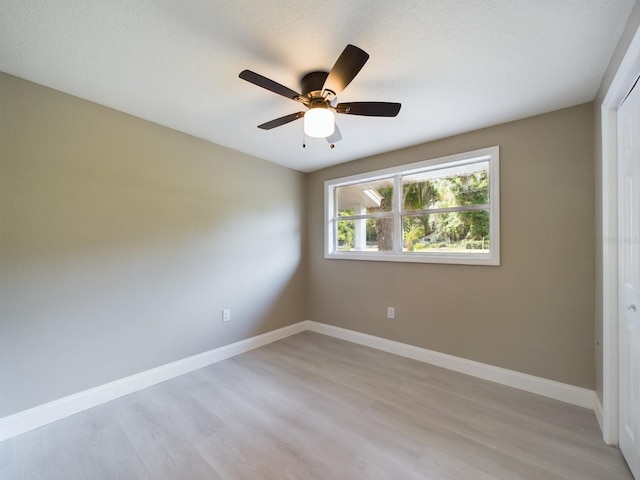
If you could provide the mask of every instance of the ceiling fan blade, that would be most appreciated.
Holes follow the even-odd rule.
[[[331,90],[337,97],[355,77],[362,68],[369,58],[368,54],[358,47],[348,44],[332,68],[324,83],[323,90]]]
[[[296,113],[290,114],[259,125],[257,127],[265,130],[269,130],[276,127],[289,123],[298,119],[304,116],[304,112],[298,112]]]
[[[399,112],[401,107],[401,103],[383,102],[353,102],[349,103],[339,103],[336,107],[336,112],[338,113],[355,115],[385,117],[395,117]]]
[[[270,91],[296,101],[300,94],[268,78],[249,70],[243,70],[239,75],[240,78]]]
[[[335,124],[334,129],[334,133],[328,137],[326,137],[326,139],[329,144],[333,144],[341,140],[342,140],[342,136],[337,124]]]

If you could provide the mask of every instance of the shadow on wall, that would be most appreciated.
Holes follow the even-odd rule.
[[[16,91],[12,101],[4,97],[0,126],[7,134],[0,159],[1,193],[0,237],[1,364],[8,367],[0,370],[0,417],[64,396],[260,333],[305,319],[305,276],[301,266],[302,192],[303,175],[298,173],[24,81],[4,77],[3,82]],[[232,308],[232,322],[221,324],[221,308]]]

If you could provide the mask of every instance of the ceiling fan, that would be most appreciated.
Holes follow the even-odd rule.
[[[239,74],[240,78],[275,93],[303,104],[309,110],[290,114],[259,125],[257,127],[266,130],[281,126],[304,117],[304,131],[307,136],[318,138],[326,138],[331,146],[342,138],[339,130],[335,124],[334,113],[365,116],[386,117],[395,117],[400,110],[402,104],[389,102],[361,102],[337,103],[337,97],[357,75],[369,58],[368,54],[358,47],[349,44],[339,57],[330,72],[319,71],[311,72],[303,76],[301,82],[301,94],[250,70],[244,70]]]

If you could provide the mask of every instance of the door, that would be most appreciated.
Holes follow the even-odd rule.
[[[640,203],[639,189],[640,183],[640,86],[636,85],[618,110],[618,209],[619,307],[619,418],[620,448],[635,478],[640,480],[640,282],[639,227]]]

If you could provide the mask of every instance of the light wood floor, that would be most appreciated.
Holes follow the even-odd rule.
[[[90,480],[97,479],[234,479],[297,479],[373,479],[396,480],[427,479],[538,479],[601,480],[632,478],[618,450],[604,444],[591,411],[310,332],[306,332],[150,388],[0,443],[0,479],[5,480],[32,479]]]

